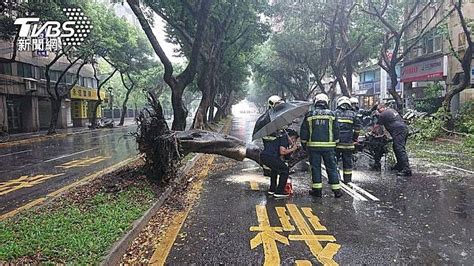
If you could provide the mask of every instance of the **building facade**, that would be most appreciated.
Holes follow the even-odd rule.
[[[463,32],[456,12],[454,12],[443,22],[440,25],[446,24],[447,35],[441,26],[434,27],[436,23],[443,19],[451,4],[447,1],[443,12],[439,12],[435,17],[429,26],[429,31],[411,51],[405,59],[401,74],[401,80],[404,84],[405,90],[404,97],[407,107],[416,108],[416,102],[425,98],[427,93],[427,88],[436,84],[443,87],[439,97],[444,96],[447,90],[450,90],[459,83],[459,77],[463,74],[460,64],[454,55],[452,51],[449,39],[451,39],[454,50],[462,56],[466,48],[466,40]],[[406,41],[409,42],[419,35],[422,28],[429,22],[435,11],[435,3],[432,7],[427,9],[419,19],[407,32]],[[451,103],[451,109],[455,111],[466,102],[474,100],[474,89],[468,88],[456,96]],[[471,1],[464,1],[463,6],[463,11],[464,15],[468,21],[474,18],[474,3]]]
[[[45,66],[51,60],[52,56],[38,55],[34,52],[18,52],[15,63],[0,63],[0,127],[11,133],[34,132],[48,128],[51,120],[51,108],[50,95],[46,89]],[[85,126],[91,116],[91,110],[97,100],[97,85],[93,73],[92,65],[85,65],[80,72],[80,78],[68,95],[62,102],[57,127],[62,128],[73,126]],[[69,63],[65,59],[59,61],[52,66],[49,74],[53,86]],[[60,86],[70,86],[75,78],[78,66],[73,66],[65,75]],[[0,42],[0,58],[11,58],[11,43]],[[101,95],[104,100],[106,96],[102,91]],[[98,116],[102,115],[99,109]]]
[[[353,96],[358,98],[361,107],[366,109],[371,108],[374,104],[392,99],[392,97],[388,91],[391,85],[390,77],[386,71],[376,64],[374,64],[364,68],[363,68],[358,71],[359,79],[359,83],[353,92]],[[403,84],[399,82],[396,87],[396,91],[401,95],[403,95]],[[400,67],[397,67],[397,72],[399,75]]]

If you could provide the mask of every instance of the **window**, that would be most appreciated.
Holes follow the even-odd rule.
[[[84,87],[85,85],[85,78],[81,76],[80,75],[79,82],[79,86],[80,86]]]
[[[60,71],[50,71],[49,76],[50,76],[50,80],[53,81],[58,81],[59,77],[60,77],[61,73]]]
[[[428,54],[440,51],[442,50],[442,37],[439,35],[438,35],[431,34],[427,36],[424,41],[424,54]]]
[[[45,73],[45,67],[40,67],[39,70],[39,78],[44,80],[45,78],[46,80]]]
[[[74,79],[73,74],[69,73],[67,73],[66,76],[66,83],[68,84],[72,84]]]
[[[33,78],[34,77],[33,74],[32,65],[27,64],[23,63],[17,63],[17,68],[18,66],[17,73],[18,71],[18,76],[23,77],[29,78]]]
[[[458,34],[458,48],[462,48],[466,46],[466,36],[464,32],[462,32]]]
[[[12,72],[11,63],[1,63],[0,66],[0,74],[12,75]]]

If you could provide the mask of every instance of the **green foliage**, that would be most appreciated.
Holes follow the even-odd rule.
[[[444,132],[442,128],[449,115],[442,107],[436,113],[430,116],[416,119],[412,126],[418,131],[415,135],[415,139],[420,140],[433,140],[443,134]]]
[[[470,101],[463,106],[461,107],[460,111],[456,117],[455,126],[456,130],[459,132],[470,134],[474,134],[474,101]],[[472,137],[471,140],[472,142]]]
[[[45,210],[38,212],[30,211],[14,219],[5,220],[0,222],[0,261],[6,261],[13,260],[27,256],[35,256],[39,254],[43,260],[51,262],[66,262],[74,264],[99,264],[105,252],[131,225],[151,204],[154,195],[150,187],[130,187],[116,194],[101,193],[94,196],[82,204],[74,203],[67,203],[57,208]]]
[[[431,84],[426,88],[424,90],[425,97],[421,100],[417,100],[415,104],[415,107],[417,111],[430,113],[430,114],[435,112],[440,108],[442,104],[442,100],[441,95],[443,90],[444,90],[443,86],[437,82],[432,84]]]

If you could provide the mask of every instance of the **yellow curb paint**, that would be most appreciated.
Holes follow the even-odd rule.
[[[296,266],[310,266],[313,264],[310,261],[306,260],[296,260],[295,262]]]
[[[291,218],[287,215],[285,207],[275,207],[277,214],[278,215],[284,231],[294,231],[295,229],[295,227],[290,223]]]
[[[259,186],[257,182],[255,181],[250,181],[251,190],[255,191],[259,191]]]
[[[263,205],[256,205],[256,209],[257,217],[259,223],[259,227],[251,227],[250,230],[253,231],[252,229],[260,228],[259,233],[255,237],[250,240],[250,246],[252,250],[262,244],[264,252],[265,260],[264,265],[280,265],[280,257],[277,245],[277,241],[289,246],[289,242],[287,238],[275,232],[280,232],[284,229],[280,227],[271,227],[270,224],[266,207]]]
[[[207,177],[210,168],[215,158],[215,155],[210,155],[202,170],[198,175],[198,180],[194,183],[190,193],[188,193],[188,199],[193,203],[188,206],[186,210],[178,213],[171,219],[173,219],[169,228],[168,228],[164,238],[156,247],[149,264],[152,265],[159,265],[157,266],[165,265],[168,256],[185,221],[195,202],[199,196],[203,183],[205,177]]]
[[[14,216],[20,212],[29,209],[38,205],[42,203],[49,198],[53,198],[66,191],[72,188],[87,182],[93,179],[110,172],[117,170],[117,169],[126,165],[140,158],[137,156],[123,161],[100,171],[96,173],[86,176],[75,182],[61,188],[55,191],[50,193],[44,197],[36,199],[32,201],[27,204],[20,207],[7,213],[0,215],[0,221]]]

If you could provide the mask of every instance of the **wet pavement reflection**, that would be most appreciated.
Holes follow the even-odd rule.
[[[357,165],[353,178],[355,185],[346,185],[343,198],[335,199],[326,182],[323,191],[323,198],[313,198],[308,194],[311,180],[304,161],[295,167],[296,172],[292,176],[294,195],[287,199],[276,199],[267,195],[269,180],[254,161],[237,162],[221,157],[216,158],[215,163],[217,170],[212,172],[205,182],[201,197],[188,217],[166,262],[175,265],[200,264],[258,264],[278,262],[282,264],[311,263],[316,265],[326,263],[353,264],[474,264],[473,220],[474,208],[474,185],[473,176],[468,176],[464,173],[458,173],[459,178],[451,179],[435,173],[433,166],[423,162],[414,162],[414,177],[400,178],[390,171],[376,172],[368,171],[368,158],[359,154]],[[249,143],[257,114],[235,113],[231,134]]]
[[[36,142],[29,144],[21,144],[6,148],[0,148],[0,214],[13,210],[33,200],[74,182],[86,176],[97,172],[138,154],[135,139],[129,134],[136,131],[136,126],[129,126],[124,128],[104,129],[71,135],[63,138],[58,138]]]

